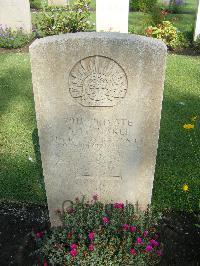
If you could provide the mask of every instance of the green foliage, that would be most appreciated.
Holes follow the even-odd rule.
[[[6,48],[10,49],[14,48],[20,48],[24,46],[30,42],[33,38],[33,34],[28,34],[24,33],[22,28],[21,28],[17,30],[13,30],[10,28],[4,28],[6,29],[0,28],[0,47],[2,48]]]
[[[73,202],[69,208],[59,215],[63,223],[62,228],[55,229],[44,235],[41,231],[35,234],[36,241],[40,249],[36,252],[42,260],[46,259],[49,265],[67,265],[65,266],[80,265],[84,266],[91,265],[99,266],[106,265],[155,265],[160,259],[162,245],[158,241],[158,235],[155,226],[159,217],[148,209],[146,212],[141,212],[131,204],[118,203],[105,205],[96,199],[86,203],[84,200]]]
[[[139,11],[148,12],[152,10],[153,10],[157,3],[157,0],[130,0],[130,10],[133,11]]]
[[[175,14],[181,13],[181,12],[183,8],[183,1],[181,0],[171,0],[168,8],[168,11]]]
[[[35,27],[36,27],[37,34],[41,37],[52,35],[56,35],[62,33],[77,32],[89,30],[92,26],[89,20],[90,13],[89,8],[89,6],[90,0],[77,0],[74,4],[69,6],[70,7],[53,8],[49,8],[38,14]]]
[[[195,41],[193,43],[194,48],[196,52],[200,53],[200,34]]]
[[[188,47],[188,42],[185,38],[183,34],[180,32],[178,32],[177,28],[173,26],[173,24],[169,21],[163,21],[162,23],[157,25],[158,26],[151,26],[146,29],[146,35],[149,37],[151,37],[159,39],[165,42],[169,49],[174,50],[175,50]]]
[[[42,5],[41,0],[30,0],[30,7],[36,9],[41,9],[42,7]]]

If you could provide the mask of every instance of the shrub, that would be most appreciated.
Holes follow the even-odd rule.
[[[42,5],[41,0],[30,0],[30,7],[36,9],[41,9],[42,7]]]
[[[90,15],[89,8],[89,0],[79,0],[69,7],[53,8],[49,8],[38,14],[37,20],[37,24],[35,26],[39,37],[42,37],[52,35],[56,35],[62,33],[85,31],[91,28],[91,24],[89,20],[88,20]]]
[[[152,211],[140,212],[131,204],[115,203],[106,205],[98,201],[96,194],[93,201],[89,202],[85,202],[83,198],[80,202],[77,198],[76,202],[71,202],[71,206],[66,210],[59,213],[63,224],[62,228],[55,228],[48,232],[38,232],[34,234],[39,249],[35,252],[39,257],[41,262],[47,265],[64,265],[68,266],[79,265],[83,266],[90,265],[100,266],[105,265],[149,265],[153,265],[159,261],[161,254],[161,245],[158,239],[159,237],[154,226],[157,221],[157,216],[153,215]]]
[[[148,12],[152,10],[153,10],[157,3],[157,0],[130,0],[130,10],[133,11],[139,11]]]
[[[200,34],[195,41],[193,43],[194,48],[197,53],[200,53]],[[200,123],[199,124],[200,126]]]
[[[188,47],[188,42],[183,33],[179,32],[178,32],[177,28],[173,26],[173,24],[169,21],[163,21],[162,23],[157,25],[158,26],[151,26],[146,29],[146,36],[156,38],[161,40],[164,41],[170,50],[176,50]]]
[[[10,28],[4,28],[6,29],[0,28],[0,47],[2,48],[6,48],[10,49],[15,48],[19,48],[24,46],[30,42],[33,38],[34,37],[33,34],[27,34],[23,32],[22,28],[21,28],[17,30],[13,30]]]

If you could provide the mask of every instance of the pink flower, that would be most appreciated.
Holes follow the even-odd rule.
[[[102,219],[104,224],[108,224],[109,223],[109,219],[107,217],[103,217]]]
[[[48,264],[46,260],[45,259],[43,266],[48,266]]]
[[[145,249],[146,252],[151,252],[153,248],[152,247],[151,245],[147,245]]]
[[[136,227],[134,226],[130,226],[130,230],[131,232],[135,232],[136,231]]]
[[[116,209],[124,209],[124,204],[122,203],[114,203],[113,207]]]
[[[118,203],[114,203],[114,205],[113,205],[115,209],[118,209],[119,205]]]
[[[119,203],[118,208],[120,209],[124,209],[124,204],[123,203]]]
[[[129,225],[127,224],[125,224],[121,227],[123,227],[123,230],[127,231],[129,229]]]
[[[162,256],[162,251],[161,250],[157,250],[156,253],[158,256]]]
[[[67,237],[67,238],[71,239],[69,238],[72,238],[72,232],[68,232]]]
[[[147,237],[149,233],[146,229],[144,232],[144,237]]]
[[[130,249],[130,253],[131,255],[135,255],[136,253],[135,249],[131,248],[133,249]]]
[[[71,214],[72,213],[75,211],[73,208],[71,208],[67,210],[67,213]]]
[[[73,250],[77,248],[77,245],[73,243],[73,244],[70,245],[70,248]]]
[[[159,246],[159,242],[155,241],[157,240],[152,239],[149,241],[152,246],[155,247]]]
[[[78,250],[74,249],[69,252],[72,257],[75,257],[77,255],[77,251]]]
[[[94,250],[94,245],[92,244],[90,244],[88,248],[91,252],[92,251]]]
[[[88,235],[89,238],[92,242],[94,239],[94,234],[95,236],[94,232],[90,232]]]
[[[137,244],[142,244],[143,243],[142,238],[138,237],[137,236],[136,243]]]
[[[97,201],[99,197],[96,193],[94,196],[93,194],[93,200],[96,201]]]
[[[37,232],[36,235],[37,238],[42,238],[44,236],[44,232]]]

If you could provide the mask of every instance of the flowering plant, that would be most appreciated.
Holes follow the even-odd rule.
[[[19,48],[29,43],[33,38],[34,37],[33,34],[25,34],[22,28],[16,29],[18,30],[13,30],[10,28],[2,28],[0,24],[0,47],[3,48],[9,48],[7,49],[15,48]]]
[[[162,248],[156,228],[158,217],[149,209],[144,212],[139,211],[138,208],[128,203],[103,204],[98,200],[93,200],[87,203],[84,199],[72,202],[70,208],[64,211],[58,212],[63,225],[61,228],[55,228],[44,234],[35,234],[35,238],[38,244],[39,248],[36,252],[39,257],[41,262],[47,265],[102,265],[153,265],[158,262],[162,253]]]
[[[169,49],[173,50],[177,49],[184,48],[188,47],[188,42],[182,33],[178,31],[176,27],[169,21],[163,21],[163,22],[159,24],[156,26],[150,26],[145,30],[146,36],[155,38],[160,39],[167,45]]]
[[[64,33],[77,32],[85,31],[91,29],[93,25],[89,20],[90,14],[89,3],[90,5],[90,0],[77,0],[71,5],[64,7],[49,7],[43,10],[42,12],[38,13],[36,22],[35,26],[38,36],[42,37]]]

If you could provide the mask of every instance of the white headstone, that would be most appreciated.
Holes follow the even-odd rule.
[[[60,208],[64,200],[72,200],[85,194],[88,198],[97,193],[103,201],[128,201],[132,203],[138,202],[140,207],[145,208],[150,203],[152,191],[158,141],[164,79],[166,48],[164,43],[155,39],[133,35],[116,33],[75,33],[44,38],[34,42],[30,48],[34,94],[44,176],[51,221],[52,225],[58,225],[59,221],[55,213],[55,209]]]
[[[103,31],[106,32],[115,32],[128,33],[128,25],[129,5],[129,0],[96,0],[96,30],[99,32]]]
[[[53,6],[64,6],[69,4],[69,0],[48,0],[48,5]]]
[[[32,28],[31,23],[31,17],[29,0],[0,0],[0,27],[6,28],[6,27],[10,28],[14,30],[21,28],[22,28],[24,32],[29,33],[31,33]]]
[[[200,1],[199,1],[197,14],[196,23],[195,32],[194,36],[194,40],[196,40],[199,36],[200,38]]]

